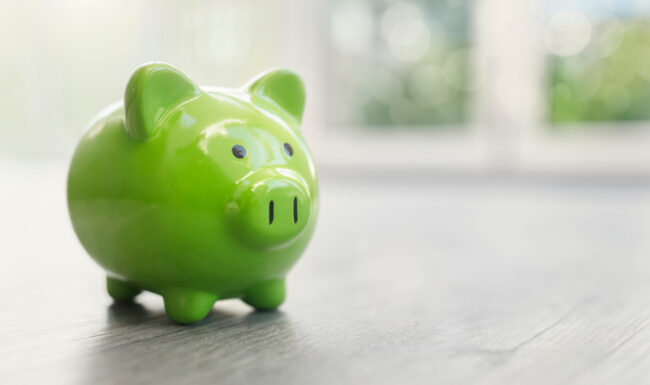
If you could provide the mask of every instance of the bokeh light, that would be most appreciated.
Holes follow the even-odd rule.
[[[416,5],[404,2],[398,2],[387,9],[382,20],[382,31],[391,52],[397,59],[406,62],[414,62],[420,60],[427,52],[430,46],[430,33],[420,10]]]
[[[546,29],[546,39],[549,56],[548,65],[549,80],[550,120],[554,122],[582,122],[650,119],[650,70],[650,28],[647,17],[608,18],[596,17],[586,21],[576,13],[562,12],[552,17]],[[576,22],[565,37],[554,38],[562,28],[554,29],[553,25],[561,25],[570,19]]]
[[[421,0],[400,1],[338,0],[331,3],[331,30],[332,42],[331,50],[329,98],[330,122],[333,126],[392,127],[433,127],[437,125],[462,123],[469,120],[469,100],[476,81],[471,77],[471,14],[472,2],[464,0],[433,2]]]
[[[409,80],[409,88],[414,98],[416,103],[420,104],[425,107],[432,106],[437,106],[443,103],[447,100],[449,92],[449,88],[443,77],[442,70],[437,66],[433,64],[426,64],[416,68],[410,75]]]
[[[545,30],[545,40],[547,48],[551,53],[562,56],[571,56],[577,54],[585,48],[591,37],[591,22],[586,16],[580,13],[571,11],[564,11],[558,13],[552,17]]]

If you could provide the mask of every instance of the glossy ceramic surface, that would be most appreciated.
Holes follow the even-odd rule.
[[[143,289],[162,294],[168,315],[176,322],[189,323],[203,319],[217,299],[238,297],[257,309],[268,310],[277,308],[285,298],[284,278],[307,245],[315,226],[318,204],[318,189],[314,163],[299,128],[305,100],[303,83],[295,73],[282,70],[268,71],[240,89],[202,89],[178,70],[166,64],[153,63],[137,68],[128,83],[123,104],[111,106],[98,116],[77,147],[70,167],[68,179],[68,207],[75,231],[89,255],[107,271],[107,290],[115,300],[130,300]]]

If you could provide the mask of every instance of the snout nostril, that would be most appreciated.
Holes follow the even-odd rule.
[[[293,217],[294,223],[297,223],[298,219],[298,214],[297,197],[294,197],[293,204]]]
[[[273,221],[274,217],[274,202],[272,199],[269,203],[269,225],[271,225]]]

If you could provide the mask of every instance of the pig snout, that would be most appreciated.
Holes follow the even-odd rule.
[[[305,228],[309,219],[312,203],[312,199],[306,183],[300,175],[289,169],[272,168],[255,171],[237,182],[237,187],[232,200],[228,206],[228,215],[235,224],[234,229],[239,237],[250,244],[260,246],[271,246],[285,244],[296,238]]]

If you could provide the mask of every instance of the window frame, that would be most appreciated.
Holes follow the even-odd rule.
[[[650,175],[650,151],[645,151],[644,146],[650,139],[650,121],[564,124],[552,124],[547,121],[546,53],[543,43],[543,21],[541,0],[474,0],[472,33],[474,41],[472,75],[483,79],[483,83],[471,100],[474,121],[464,126],[438,126],[428,131],[421,128],[399,127],[381,131],[360,127],[330,127],[319,123],[326,120],[326,70],[323,50],[314,48],[326,46],[328,35],[325,0],[307,3],[296,0],[285,0],[292,13],[303,17],[299,23],[288,23],[287,34],[308,39],[301,42],[309,47],[288,46],[289,56],[298,68],[304,68],[309,97],[303,130],[319,164],[324,167],[379,168],[425,168],[446,171],[485,171],[532,172],[552,174]],[[515,28],[518,34],[510,33]]]

